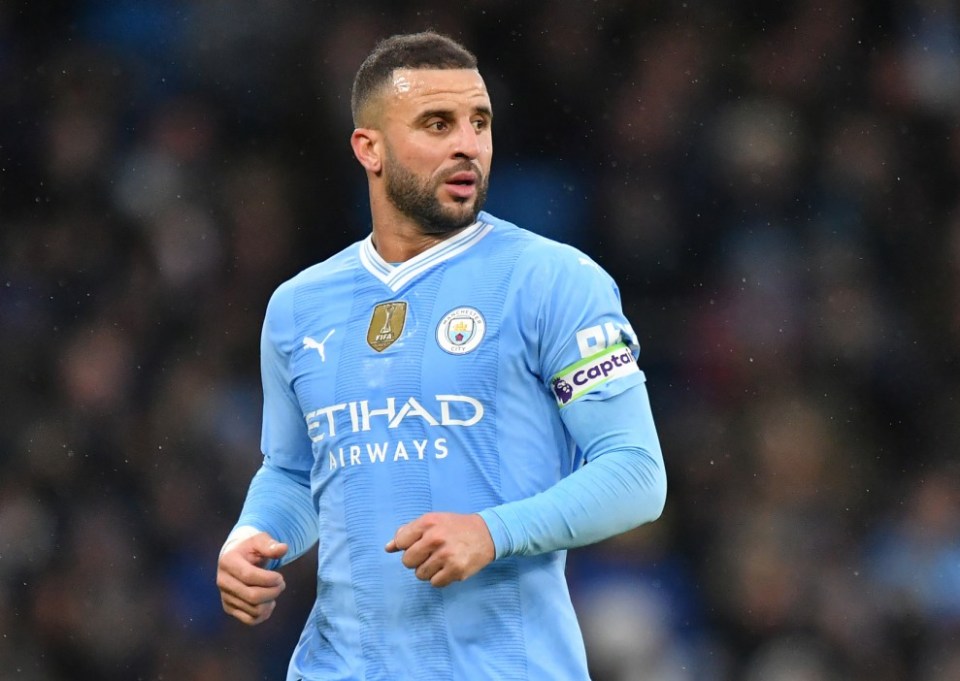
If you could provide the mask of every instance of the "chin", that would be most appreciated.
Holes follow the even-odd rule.
[[[421,221],[421,225],[425,234],[446,234],[457,231],[471,225],[476,221],[478,212],[471,207],[469,208],[463,208],[455,210],[443,210],[440,215],[436,215]]]
[[[465,219],[471,216],[475,218],[478,211],[475,210],[475,206],[473,202],[466,204],[457,204],[449,213],[450,217],[456,219]]]
[[[474,201],[468,202],[454,202],[446,204],[439,204],[439,216],[446,221],[460,221],[466,219],[470,216],[475,216],[476,212],[474,209]]]

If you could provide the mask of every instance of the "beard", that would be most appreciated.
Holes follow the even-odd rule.
[[[388,149],[387,154],[388,163],[384,171],[386,197],[400,212],[414,221],[425,235],[442,235],[457,231],[474,223],[486,199],[488,187],[488,178],[481,174],[476,166],[465,160],[436,179],[422,179],[395,159]],[[444,206],[437,197],[438,190],[444,183],[444,178],[460,171],[470,171],[477,174],[476,192],[472,200],[456,201],[453,206]]]

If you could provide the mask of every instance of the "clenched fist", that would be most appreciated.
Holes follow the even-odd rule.
[[[461,514],[441,512],[430,512],[399,528],[394,537],[385,546],[387,552],[403,552],[402,565],[414,570],[417,578],[429,582],[436,587],[446,586],[455,581],[463,581],[476,573],[495,559],[495,547],[490,533],[484,520],[477,514]]]
[[[216,582],[220,591],[223,610],[245,624],[254,625],[269,619],[276,605],[276,599],[285,588],[283,576],[279,572],[263,568],[271,560],[280,558],[287,553],[288,545],[278,542],[265,532],[261,532],[230,546],[219,557]]]

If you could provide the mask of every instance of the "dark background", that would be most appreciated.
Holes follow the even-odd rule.
[[[289,586],[270,622],[249,630],[222,613],[214,583],[216,557],[259,462],[258,331],[268,296],[280,281],[367,234],[366,182],[350,151],[349,88],[357,66],[379,37],[429,27],[449,33],[476,51],[495,106],[495,152],[489,211],[585,249],[615,276],[637,332],[668,469],[670,493],[659,522],[570,556],[568,571],[597,681],[955,681],[960,678],[960,507],[957,454],[960,437],[956,352],[960,330],[960,15],[950,0],[793,2],[647,1],[282,2],[264,0],[0,2],[0,677],[25,681],[165,679],[192,681],[280,679],[313,595],[313,563],[308,557],[286,569]]]

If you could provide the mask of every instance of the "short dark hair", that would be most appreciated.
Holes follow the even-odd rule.
[[[404,68],[411,69],[477,69],[477,58],[462,45],[447,36],[430,31],[395,35],[379,42],[358,69],[352,88],[351,107],[354,124],[359,127],[359,114],[371,98],[390,78],[395,70]]]

